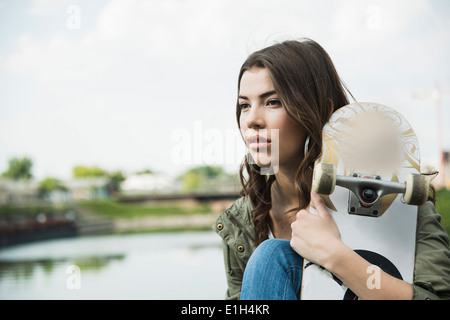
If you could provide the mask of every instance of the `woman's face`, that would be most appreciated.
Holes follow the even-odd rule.
[[[240,119],[240,127],[242,135],[253,159],[258,166],[263,168],[272,165],[276,171],[276,167],[296,169],[303,157],[303,151],[306,138],[306,132],[288,116],[275,90],[269,74],[265,68],[251,68],[243,73],[240,84],[239,99],[239,106],[241,110]]]

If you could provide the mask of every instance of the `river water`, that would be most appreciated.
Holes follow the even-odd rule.
[[[155,233],[124,235],[88,236],[45,241],[11,247],[0,250],[0,299],[216,299],[224,299],[226,283],[220,237],[212,232],[179,232],[177,233]]]

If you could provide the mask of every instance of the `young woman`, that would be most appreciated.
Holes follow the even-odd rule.
[[[239,128],[249,151],[240,169],[243,196],[217,218],[216,230],[223,239],[223,249],[228,287],[226,299],[299,299],[303,257],[328,269],[342,281],[361,299],[421,299],[450,298],[450,256],[448,236],[439,223],[440,217],[431,201],[419,208],[417,231],[414,283],[410,284],[381,271],[381,289],[370,290],[366,285],[368,275],[366,271],[369,263],[341,242],[338,229],[318,194],[311,193],[313,165],[322,150],[322,128],[334,111],[349,103],[346,91],[351,95],[341,81],[329,56],[321,46],[312,40],[307,39],[300,41],[288,41],[265,48],[250,55],[241,68],[238,80],[238,98],[236,114]],[[307,209],[311,201],[318,210],[318,215],[311,214]],[[276,140],[280,143],[275,153]],[[267,174],[269,165],[273,174]]]

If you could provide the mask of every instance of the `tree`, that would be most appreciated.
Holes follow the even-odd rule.
[[[121,171],[118,171],[110,173],[108,175],[109,180],[107,184],[107,189],[109,193],[110,194],[121,191],[120,190],[120,186],[121,184],[125,179],[125,177]]]
[[[183,176],[183,190],[188,191],[194,190],[200,187],[204,182],[204,177],[200,174],[198,172],[192,171],[187,171]]]
[[[106,177],[108,182],[105,182],[105,187],[107,191],[110,195],[116,192],[120,191],[120,185],[125,179],[125,177],[121,171],[109,172],[100,168],[96,166],[89,167],[83,166],[77,166],[73,168],[73,174],[74,178],[102,177]]]
[[[8,170],[2,173],[2,176],[9,179],[16,180],[30,180],[32,177],[31,168],[32,170],[33,163],[31,159],[27,157],[22,157],[24,158],[13,158],[9,160],[9,166]]]
[[[153,171],[149,169],[147,169],[143,170],[135,173],[138,175],[145,174],[151,174],[155,173]]]
[[[201,166],[190,169],[180,176],[179,179],[183,181],[183,190],[188,191],[194,190],[200,187],[205,184],[208,179],[213,179],[229,177],[229,176],[224,170],[221,166],[211,166],[205,165],[207,166]]]
[[[201,166],[193,168],[187,171],[185,174],[194,172],[195,173],[203,177],[208,178],[216,178],[227,175],[226,174],[226,173],[222,167],[220,166],[211,166],[207,165],[205,166]]]
[[[58,190],[62,191],[66,191],[69,189],[63,185],[61,181],[55,178],[48,177],[50,178],[46,178],[39,183],[38,192],[41,197],[46,195],[54,191]]]
[[[73,177],[76,178],[97,177],[107,176],[108,172],[96,166],[89,167],[83,166],[77,166],[73,168]]]

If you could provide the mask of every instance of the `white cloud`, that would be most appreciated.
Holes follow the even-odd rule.
[[[341,0],[333,15],[330,31],[332,32],[333,40],[337,43],[345,44],[346,46],[340,48],[357,48],[361,46],[377,47],[396,38],[409,27],[416,24],[419,17],[427,17],[431,10],[429,1],[423,0],[406,0],[391,1],[387,0],[377,1],[367,1]]]
[[[55,13],[56,8],[61,4],[61,0],[30,0],[30,5],[28,9],[28,13],[32,15],[45,15],[53,13]]]
[[[227,44],[227,38],[230,34],[231,28],[231,20],[222,15],[221,10],[225,3],[220,1],[202,1],[194,0],[182,1],[168,0],[146,1],[136,1],[116,0],[110,2],[99,15],[98,24],[98,33],[100,37],[110,41],[118,41],[125,40],[139,45],[139,47],[145,49],[151,57],[177,60],[195,56],[200,57],[208,55],[211,49],[219,44],[224,49],[223,40]]]
[[[70,41],[65,35],[56,35],[45,45],[34,42],[28,35],[24,35],[19,38],[18,42],[19,52],[4,59],[3,66],[9,71],[13,73],[30,77],[47,85],[53,85],[63,81],[73,82],[76,81],[94,81],[101,77],[101,74],[110,68],[114,65],[110,56],[105,52],[101,46],[96,46],[90,45],[82,41]]]

